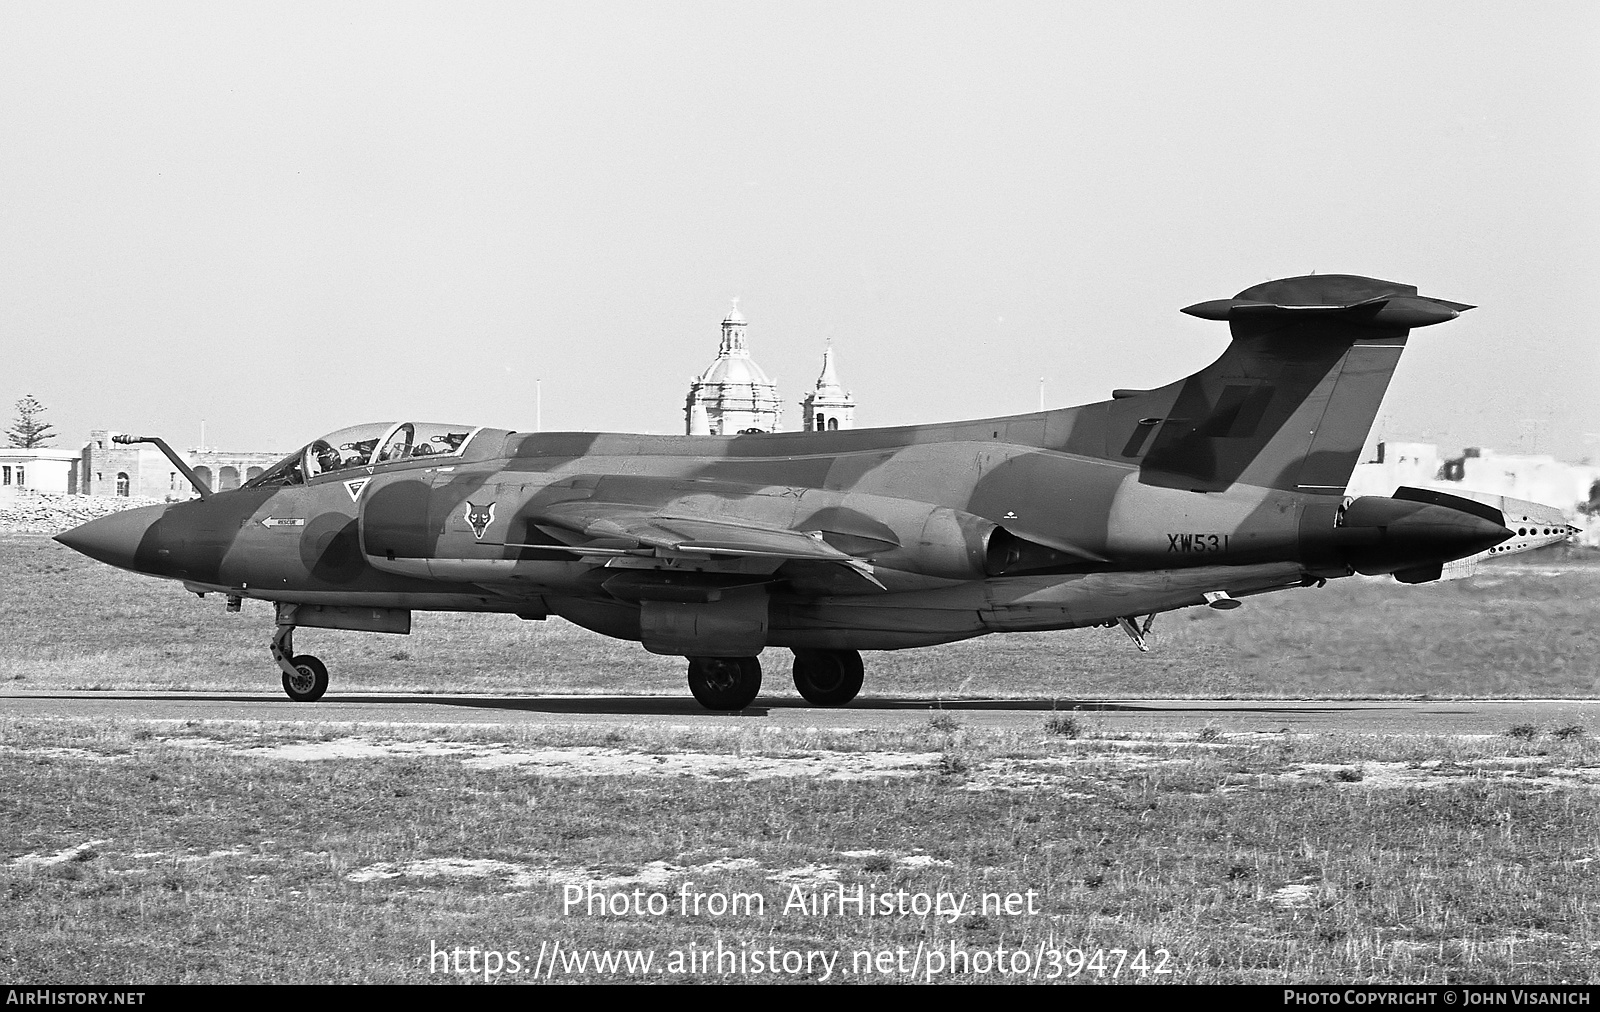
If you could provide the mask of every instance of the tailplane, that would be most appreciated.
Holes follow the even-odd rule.
[[[1112,405],[1111,456],[1137,461],[1142,484],[1218,492],[1237,482],[1310,494],[1343,495],[1411,329],[1452,320],[1472,306],[1419,296],[1415,287],[1349,275],[1313,275],[1270,282],[1245,290],[1234,298],[1201,303],[1182,310],[1191,316],[1229,322],[1233,341],[1221,358],[1197,374],[1155,391],[1119,391]]]

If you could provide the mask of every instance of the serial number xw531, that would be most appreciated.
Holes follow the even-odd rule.
[[[1229,546],[1230,535],[1225,533],[1166,533],[1169,540],[1168,552],[1189,553],[1218,552],[1226,551]]]

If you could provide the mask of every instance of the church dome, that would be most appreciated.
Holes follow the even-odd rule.
[[[750,357],[745,334],[747,323],[735,303],[721,323],[722,336],[717,358],[692,382],[686,404],[686,431],[690,434],[710,434],[731,435],[753,430],[767,432],[778,431],[781,414],[781,404],[775,384]]]
[[[764,387],[773,387],[774,385],[757,363],[746,355],[719,357],[694,381],[700,386],[717,385],[754,385]]]

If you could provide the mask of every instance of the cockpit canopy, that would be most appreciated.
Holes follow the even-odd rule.
[[[247,488],[298,485],[322,475],[417,458],[444,458],[458,455],[478,429],[471,426],[409,422],[371,423],[341,429],[316,440],[280,461],[271,468],[243,486]]]

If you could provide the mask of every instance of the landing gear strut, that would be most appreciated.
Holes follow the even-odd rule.
[[[759,658],[753,657],[689,657],[688,685],[695,698],[708,709],[719,711],[736,711],[744,709],[753,702],[760,689],[762,676]]]
[[[1155,616],[1152,612],[1145,617],[1142,626],[1136,624],[1137,616],[1131,616],[1119,617],[1116,621],[1134,644],[1140,652],[1148,652],[1150,648],[1146,640]]]
[[[796,688],[807,701],[817,706],[842,706],[854,699],[862,687],[864,675],[864,666],[859,653],[854,650],[798,649],[794,650],[793,678]]]
[[[311,702],[320,699],[326,691],[329,681],[327,667],[314,655],[294,655],[292,641],[296,605],[279,602],[277,606],[278,626],[269,647],[271,654],[282,671],[282,685],[287,695],[296,702]]]

